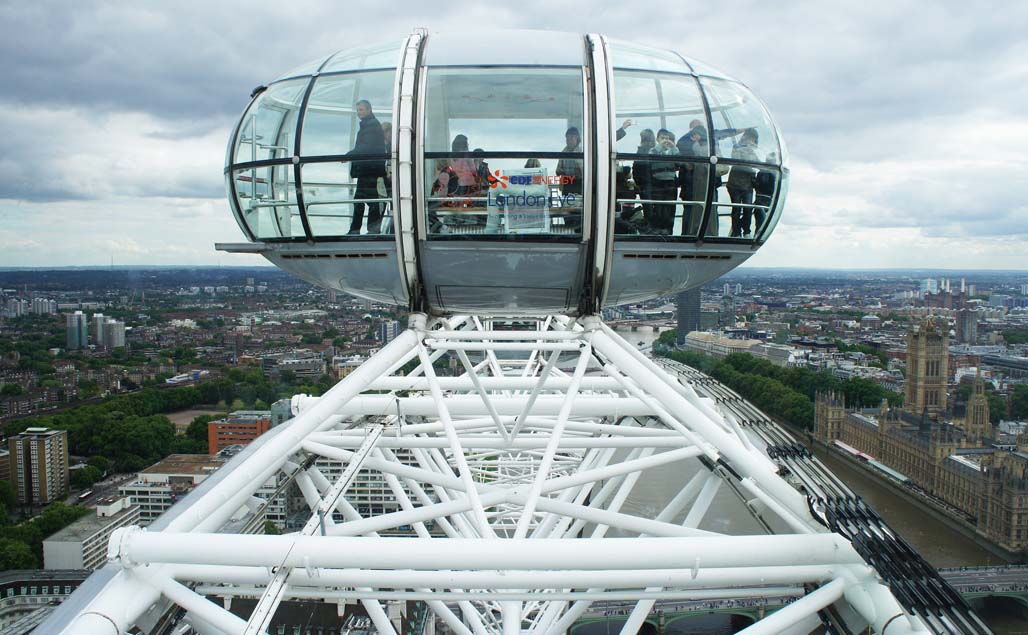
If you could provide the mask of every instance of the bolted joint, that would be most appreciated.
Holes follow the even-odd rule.
[[[108,546],[107,558],[109,562],[113,562],[118,564],[125,568],[133,568],[139,564],[129,559],[128,552],[129,543],[132,537],[144,531],[144,529],[136,525],[116,529],[112,534]]]

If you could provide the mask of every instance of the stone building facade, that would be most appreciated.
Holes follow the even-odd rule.
[[[917,417],[907,410],[889,407],[886,402],[878,409],[847,410],[839,395],[818,395],[815,410],[815,437],[826,444],[839,440],[908,478],[908,485],[918,488],[958,511],[967,520],[975,525],[979,533],[1013,553],[1028,549],[1028,434],[1019,439],[1016,450],[1003,450],[988,443],[993,431],[988,422],[988,404],[969,405],[967,418],[956,422],[940,422],[924,415]]]

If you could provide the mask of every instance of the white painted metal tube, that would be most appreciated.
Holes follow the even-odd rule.
[[[429,349],[449,351],[450,350],[483,351],[489,352],[494,351],[567,351],[571,352],[580,350],[581,346],[576,342],[462,342],[441,341],[427,340],[426,345]]]
[[[696,447],[679,448],[645,457],[609,464],[605,466],[549,480],[543,487],[543,493],[549,493],[567,487],[593,481],[603,480],[618,475],[644,470],[663,465],[700,456],[702,452]],[[647,444],[635,446],[646,448],[661,447],[654,445]]]
[[[836,579],[831,582],[810,593],[741,631],[736,635],[778,635],[786,629],[806,617],[833,603],[842,597],[846,584],[843,579]]]
[[[203,534],[150,534],[134,527],[115,530],[112,538],[122,559],[133,562],[305,567],[304,557],[321,567],[336,568],[353,567],[383,569],[473,569],[480,568],[521,570],[544,569],[626,569],[695,567],[698,558],[701,567],[742,567],[838,564],[862,564],[862,560],[846,539],[835,534],[679,537],[657,538],[608,538],[576,541],[574,549],[569,549],[567,541],[556,539],[505,540],[501,543],[475,539],[374,538]]]
[[[668,436],[632,437],[583,437],[565,436],[560,439],[557,449],[628,448],[642,447],[659,448],[682,448],[683,440],[679,434],[673,437]],[[547,444],[547,437],[540,435],[528,436],[523,431],[520,437],[509,442],[498,436],[484,436],[480,438],[461,436],[461,445],[467,450],[479,449],[503,451],[514,450],[543,449]],[[434,437],[405,437],[383,437],[377,442],[377,447],[395,449],[418,448],[449,448],[446,438]],[[350,437],[311,435],[311,441],[335,447],[353,450],[360,446],[359,437]],[[701,453],[695,449],[696,456]]]
[[[142,584],[127,571],[120,571],[61,632],[66,635],[78,635],[82,633],[101,635],[120,635],[128,629],[139,615],[160,598],[160,590],[147,584]]]
[[[517,331],[474,330],[432,330],[429,337],[434,340],[492,340],[498,342],[508,341],[565,340],[579,339],[584,335],[583,331],[524,330]]]
[[[590,604],[597,601],[610,601],[667,600],[690,601],[759,598],[790,598],[803,596],[803,588],[794,586],[758,587],[749,586],[726,589],[683,589],[652,591],[629,590],[619,591],[586,590],[580,591],[562,590],[546,594],[547,601],[575,601],[584,600]],[[309,588],[289,588],[284,595],[300,599],[319,599],[333,601],[378,599],[382,601],[441,601],[446,602],[471,601],[482,603],[501,601],[530,601],[538,599],[538,594],[520,590],[490,590],[458,591],[448,590],[436,591],[414,590],[378,591],[322,589]],[[226,589],[205,585],[197,588],[199,592],[212,593],[222,592],[237,597],[257,597],[264,590],[260,587],[234,587]]]
[[[636,437],[636,436],[681,438],[680,433],[661,427],[644,427],[620,424],[611,424],[586,421],[569,421],[566,425],[566,431],[590,434],[607,434],[615,436]],[[401,436],[436,433],[442,431],[442,425],[438,423],[420,423],[403,425]],[[527,417],[524,428],[534,432],[547,431],[553,428],[555,422],[549,418],[538,416]],[[465,430],[479,428],[486,431],[492,425],[486,417],[454,421],[455,428]],[[359,431],[343,430],[318,433],[316,438],[326,438],[330,436],[359,435]],[[512,417],[505,417],[505,420],[510,421]]]
[[[531,390],[538,383],[538,378],[531,376],[519,377],[479,377],[479,381],[485,390]],[[429,390],[428,383],[424,377],[405,377],[391,376],[378,379],[369,388],[379,390]],[[616,391],[621,389],[614,380],[604,377],[584,377],[580,389],[584,391]],[[465,375],[455,377],[439,377],[440,388],[449,391],[469,391],[475,388],[471,379]],[[543,390],[552,391],[565,391],[570,382],[570,378],[551,376],[544,382]]]
[[[230,635],[241,635],[245,630],[248,623],[221,607],[214,604],[203,596],[198,594],[172,579],[167,577],[145,573],[141,575],[150,584],[159,588],[162,594],[183,608],[193,613],[220,630]],[[139,575],[139,571],[133,573]]]
[[[336,408],[333,413],[346,416],[363,415],[377,415],[438,416],[438,406],[432,397],[396,397],[381,395],[361,395]],[[627,416],[638,417],[653,416],[653,410],[636,398],[593,395],[581,395],[575,402],[570,416],[618,419]],[[479,397],[475,395],[446,395],[446,404],[452,416],[488,416]],[[556,416],[563,402],[563,395],[540,395],[531,409],[531,416]],[[520,415],[525,402],[523,397],[494,396],[491,401],[500,415]],[[323,398],[303,397],[296,402],[302,413],[314,406]]]

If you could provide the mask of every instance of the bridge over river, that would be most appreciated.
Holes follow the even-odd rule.
[[[799,592],[772,593],[759,597],[741,597],[736,599],[682,602],[678,601],[657,602],[645,627],[639,631],[670,635],[678,633],[729,633],[764,617],[767,613],[775,611],[803,594]],[[984,598],[1010,598],[1024,606],[1024,614],[1028,616],[1028,566],[1022,565],[988,567],[960,567],[941,569],[939,574],[970,603],[976,604]],[[571,631],[572,635],[588,635],[618,633],[636,603],[626,601],[599,603],[579,621]],[[1028,620],[1025,620],[1023,632],[1028,632]]]

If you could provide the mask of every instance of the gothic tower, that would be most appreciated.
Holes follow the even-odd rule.
[[[964,430],[968,435],[970,443],[974,446],[980,446],[990,441],[993,437],[988,400],[985,391],[980,369],[976,376],[973,392],[967,404],[964,425]]]
[[[927,410],[928,415],[933,418],[937,417],[946,407],[948,368],[948,334],[934,317],[929,317],[908,334],[905,409],[919,417]]]
[[[818,392],[815,401],[815,437],[825,443],[830,443],[841,436],[841,429],[845,416],[845,406],[843,398],[835,392]]]

